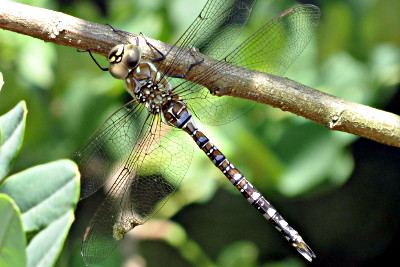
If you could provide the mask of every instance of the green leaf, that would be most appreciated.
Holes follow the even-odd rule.
[[[4,193],[13,198],[20,209],[22,213],[22,219],[25,231],[31,234],[33,237],[28,247],[28,262],[30,266],[39,266],[37,265],[49,266],[53,265],[61,250],[69,228],[73,220],[73,211],[79,198],[79,173],[75,163],[69,160],[60,160],[58,161],[36,166],[14,175],[7,178],[0,188],[0,192]]]
[[[9,177],[0,188],[0,192],[6,193],[13,198],[21,210],[24,226],[27,232],[40,230],[46,227],[63,215],[74,208],[79,198],[79,175],[77,167],[71,160],[61,160],[33,167]]]
[[[13,200],[8,196],[4,194],[0,194],[0,212],[1,216],[0,225],[0,266],[25,266],[26,262],[26,253],[25,249],[26,243],[25,234],[23,230],[21,218],[21,214],[17,206]]]
[[[2,139],[1,138],[0,155],[0,182],[5,176],[9,171],[22,145],[24,133],[26,118],[27,111],[25,102],[21,101],[10,111],[4,115],[0,117],[0,128]]]
[[[34,266],[36,267],[41,266],[45,267],[54,265],[61,251],[64,242],[67,236],[69,229],[72,224],[74,220],[74,214],[72,210],[53,222],[44,229],[37,234],[31,241],[27,249],[28,257],[28,262],[27,266]]]

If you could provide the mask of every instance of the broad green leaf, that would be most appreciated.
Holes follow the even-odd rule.
[[[28,266],[37,267],[41,266],[45,267],[54,265],[61,251],[64,242],[66,238],[70,227],[74,219],[74,214],[72,210],[58,219],[54,221],[49,225],[38,233],[31,241],[28,246],[27,250],[28,258]]]
[[[25,249],[26,243],[25,234],[22,225],[21,214],[17,206],[13,200],[8,196],[4,194],[0,194],[0,212],[1,216],[0,225],[0,266],[25,266],[26,262],[26,253]]]
[[[7,194],[13,198],[20,209],[22,213],[24,227],[27,232],[36,231],[40,231],[65,214],[73,210],[79,198],[79,174],[76,164],[69,160],[62,160],[33,167],[9,177],[0,188],[0,192]]]
[[[79,197],[79,174],[76,164],[69,160],[62,160],[33,167],[9,177],[0,188],[0,192],[5,193],[12,197],[20,208],[22,213],[22,219],[25,231],[33,236],[28,247],[28,266],[53,266],[60,253],[69,229],[73,220],[73,212]]]
[[[27,111],[25,102],[21,101],[10,111],[4,115],[0,117],[1,146],[0,147],[0,182],[9,171],[22,145],[24,133],[26,118]]]

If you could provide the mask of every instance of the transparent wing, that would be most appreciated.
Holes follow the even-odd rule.
[[[144,122],[139,122],[137,112],[127,111],[128,116],[122,112],[117,112],[108,120],[113,122],[105,124],[120,129],[111,131],[115,134],[111,136],[100,131],[91,144],[98,149],[94,152],[99,155],[104,155],[106,151],[112,154],[109,150],[105,149],[106,145],[110,145],[118,156],[114,158],[107,157],[102,159],[106,166],[100,166],[101,170],[107,171],[111,164],[115,165],[115,171],[111,171],[103,180],[109,188],[105,198],[98,207],[86,230],[82,245],[82,254],[86,264],[92,264],[100,261],[109,255],[126,233],[136,226],[144,223],[156,212],[160,209],[176,189],[185,175],[190,164],[193,151],[193,146],[184,142],[189,138],[185,132],[170,127],[160,122],[159,117],[153,116],[147,116]],[[97,161],[85,160],[86,166],[92,163],[99,167]],[[85,180],[88,176],[84,176],[82,187],[89,185]],[[135,131],[137,124],[143,125]],[[99,141],[105,141],[105,145],[100,145]],[[91,159],[89,153],[85,153],[87,158]],[[136,140],[131,136],[137,136]],[[90,189],[94,188],[91,184]]]
[[[256,0],[208,0],[206,4],[198,16],[190,26],[174,45],[174,47],[164,56],[173,58],[166,61],[160,61],[158,67],[163,74],[169,74],[178,75],[182,74],[175,70],[176,62],[178,62],[186,64],[186,69],[199,60],[194,54],[197,54],[192,48],[204,54],[217,58],[227,51],[232,44],[236,39],[246,23]],[[188,54],[194,57],[187,57]]]
[[[311,5],[302,5],[291,8],[285,11],[266,24],[230,53],[219,63],[213,66],[194,82],[201,82],[214,81],[222,78],[219,73],[227,72],[232,67],[230,64],[268,73],[282,76],[307,45],[312,37],[319,20],[320,14],[318,7]],[[204,123],[212,125],[218,125],[226,123],[236,118],[251,107],[251,102],[227,96],[219,97],[210,94],[209,89],[189,82],[184,82],[175,90],[185,96],[188,104],[192,109],[197,117]]]
[[[259,71],[282,76],[290,66],[306,47],[311,39],[319,22],[320,15],[320,11],[318,7],[311,5],[304,5],[291,8],[283,12],[278,16],[266,24],[244,42],[224,59],[225,61],[239,66]]]
[[[81,180],[81,200],[91,195],[101,188],[110,177],[114,177],[123,167],[121,162],[124,157],[129,154],[134,146],[142,137],[145,129],[141,128],[147,115],[147,113],[137,102],[133,101],[120,108],[109,117],[96,131],[89,140],[87,144],[73,155],[73,160],[78,164],[82,175]]]

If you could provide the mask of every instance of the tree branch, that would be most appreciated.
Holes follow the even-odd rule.
[[[217,76],[222,78],[214,81],[202,81],[198,78],[211,67],[220,61],[204,56],[205,61],[192,69],[185,79],[199,83],[220,95],[229,95],[267,104],[309,119],[331,129],[350,133],[389,145],[400,147],[400,116],[339,98],[319,91],[303,85],[289,79],[236,67],[229,68],[229,72],[223,70]],[[58,12],[2,0],[0,10],[0,28],[31,36],[49,42],[84,50],[89,49],[93,52],[106,56],[110,50],[115,44],[132,42],[132,35],[117,34],[108,26],[87,21]],[[171,49],[171,45],[149,38],[145,38],[164,54]],[[141,46],[143,51],[143,58],[148,59],[153,58],[153,54],[149,46]],[[185,66],[177,66],[178,72],[185,73]],[[169,61],[173,56],[174,51],[164,60]]]

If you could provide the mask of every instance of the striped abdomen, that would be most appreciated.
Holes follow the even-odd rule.
[[[304,256],[310,262],[315,255],[308,245],[303,240],[296,230],[293,229],[282,217],[277,211],[262,195],[243,175],[210,141],[196,126],[192,117],[184,102],[180,101],[171,101],[163,107],[163,117],[166,122],[171,125],[182,129],[192,136],[196,143],[229,180],[242,194],[256,209],[280,231],[290,244],[296,248],[298,252]]]

